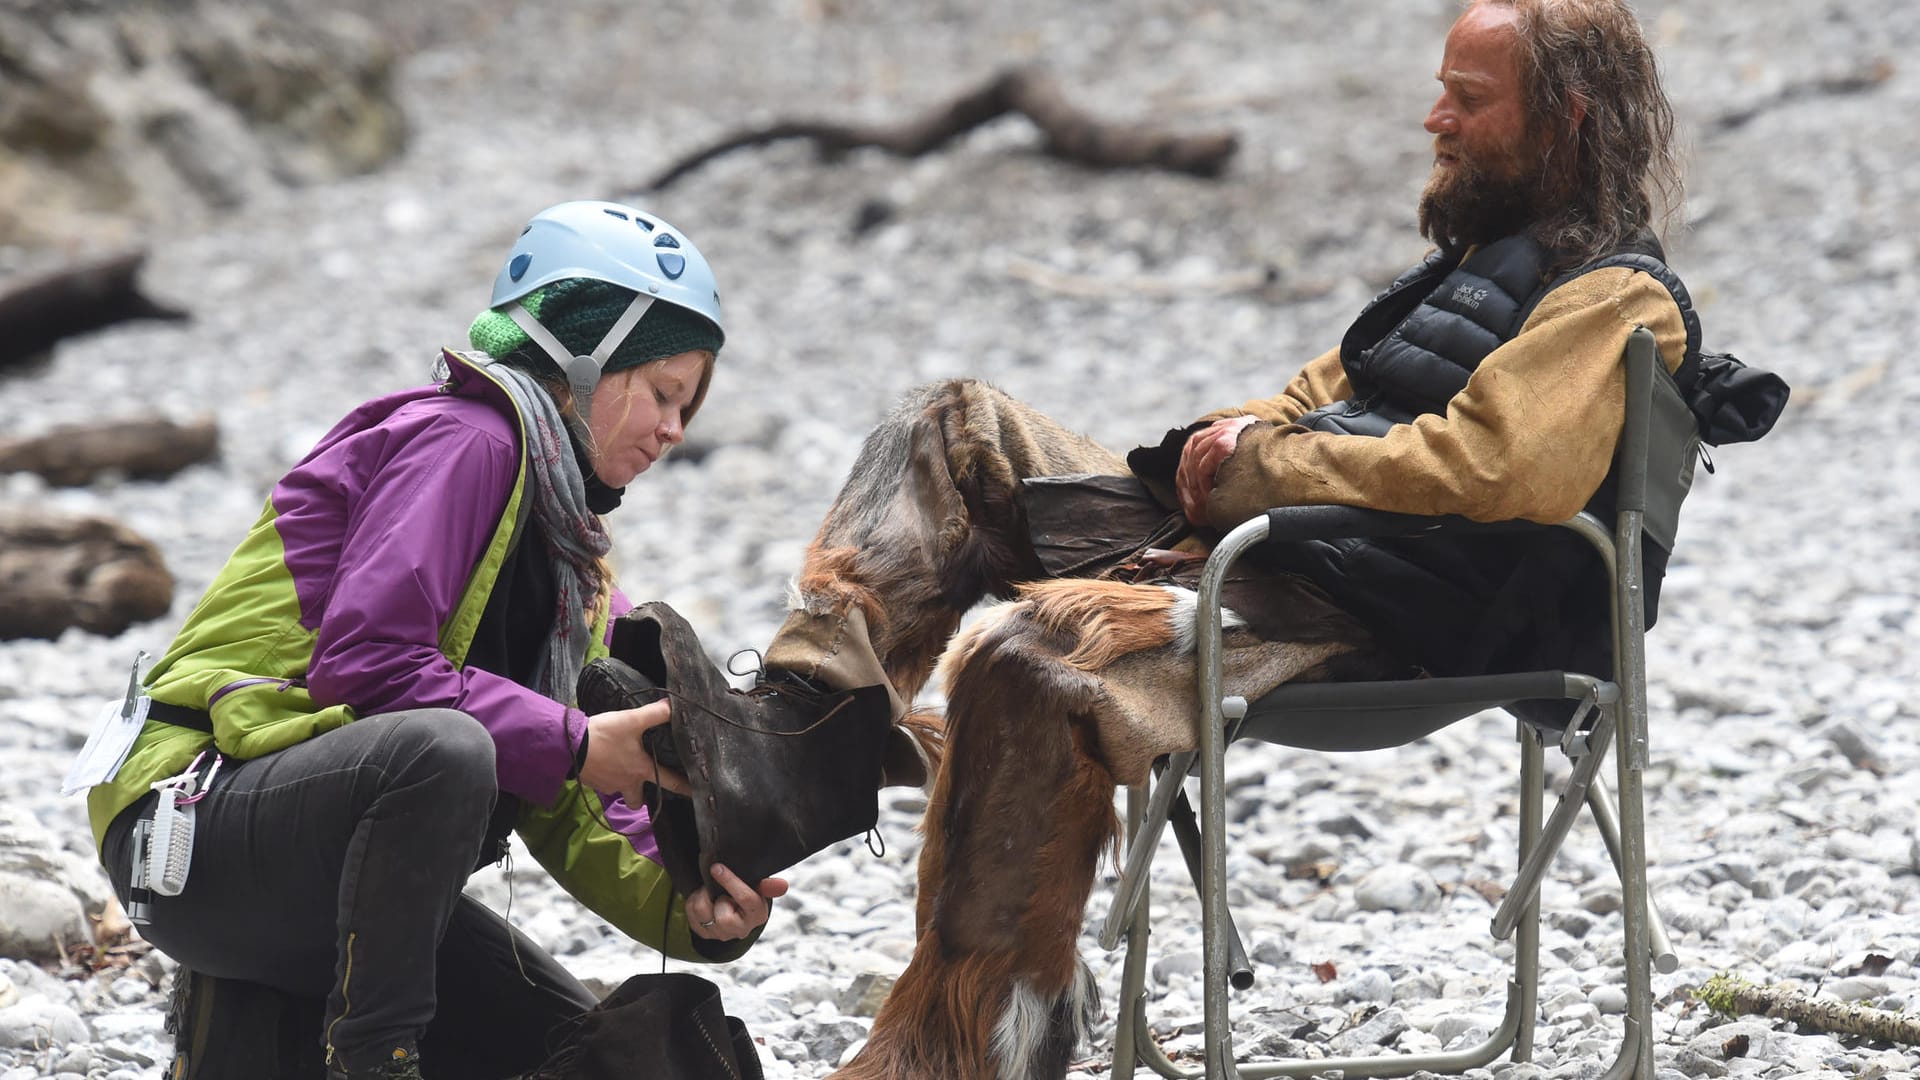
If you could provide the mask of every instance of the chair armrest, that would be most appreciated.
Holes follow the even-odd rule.
[[[1480,522],[1458,516],[1431,516],[1408,514],[1339,505],[1308,505],[1270,508],[1266,513],[1269,530],[1266,541],[1292,542],[1346,538],[1423,535],[1432,533],[1465,534],[1498,534],[1542,529],[1552,527],[1524,520]]]

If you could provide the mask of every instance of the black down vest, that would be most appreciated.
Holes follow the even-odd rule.
[[[1371,629],[1387,648],[1434,675],[1461,675],[1545,667],[1607,672],[1610,659],[1609,609],[1603,565],[1585,541],[1566,530],[1546,529],[1511,535],[1361,539],[1274,546],[1262,553],[1280,568],[1307,576]],[[1442,413],[1485,357],[1516,335],[1539,302],[1555,287],[1603,265],[1628,265],[1651,273],[1672,291],[1688,329],[1689,357],[1698,353],[1698,322],[1683,284],[1665,267],[1658,243],[1647,236],[1623,250],[1560,276],[1551,275],[1549,253],[1531,239],[1516,235],[1476,249],[1468,259],[1439,251],[1400,277],[1362,312],[1342,340],[1341,359],[1355,397],[1309,412],[1299,423],[1316,430],[1375,438],[1423,413]],[[1651,626],[1672,537],[1646,542],[1646,620]],[[1612,525],[1614,481],[1611,475],[1585,508]]]

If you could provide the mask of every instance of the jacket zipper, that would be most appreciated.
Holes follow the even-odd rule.
[[[298,678],[276,679],[268,677],[252,677],[235,681],[221,686],[209,698],[207,707],[210,711],[214,704],[230,693],[251,686],[277,683],[281,693],[296,687],[304,688],[305,684],[303,679]]]

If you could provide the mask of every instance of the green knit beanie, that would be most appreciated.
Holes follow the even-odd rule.
[[[570,278],[544,286],[518,301],[574,355],[590,354],[631,303],[635,292],[597,279]],[[702,350],[717,354],[725,339],[719,327],[701,314],[670,302],[654,302],[603,367],[603,375],[689,351]],[[537,355],[545,356],[506,312],[491,308],[481,313],[469,327],[471,345],[497,359],[532,345]]]

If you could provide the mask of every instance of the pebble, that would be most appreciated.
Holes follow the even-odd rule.
[[[1612,985],[1604,985],[1595,988],[1589,995],[1588,1000],[1599,1013],[1607,1015],[1623,1015],[1627,1008],[1628,995],[1623,987]]]
[[[404,159],[353,181],[260,196],[218,224],[146,236],[151,289],[196,309],[191,323],[135,323],[62,344],[48,365],[0,380],[4,436],[146,408],[221,419],[222,457],[169,479],[60,491],[23,475],[0,477],[4,500],[112,513],[156,540],[180,581],[171,616],[116,637],[0,642],[0,818],[35,836],[26,887],[0,886],[0,927],[28,931],[0,960],[0,1079],[147,1080],[168,1053],[160,1022],[171,963],[156,952],[90,975],[36,942],[84,940],[104,895],[81,800],[56,795],[57,779],[136,648],[159,654],[285,467],[364,396],[422,382],[435,344],[459,342],[517,222],[549,200],[624,192],[670,155],[768,110],[882,117],[976,79],[1010,39],[1048,62],[1089,110],[1238,132],[1242,158],[1218,183],[1154,172],[1090,173],[1031,154],[1031,131],[1010,121],[910,162],[858,154],[829,165],[790,145],[740,150],[650,198],[713,257],[728,301],[729,341],[689,452],[648,473],[612,518],[615,563],[630,594],[674,603],[718,654],[767,643],[798,560],[867,430],[909,386],[956,373],[979,375],[1121,450],[1221,404],[1272,393],[1297,364],[1337,342],[1362,303],[1423,251],[1412,222],[1438,36],[1429,0],[1344,6],[1338,34],[1277,3],[1170,22],[1160,4],[977,6],[937,48],[918,32],[927,3],[881,23],[779,8],[758,31],[716,6],[665,5],[659,34],[749,64],[680,66],[645,110],[591,105],[608,96],[581,77],[630,46],[628,15],[577,40],[574,21],[512,18],[506,0],[473,0],[495,15],[397,68],[415,142]],[[1882,1005],[1920,1000],[1920,839],[1920,623],[1919,366],[1900,362],[1920,335],[1920,205],[1911,179],[1920,133],[1884,120],[1920,106],[1908,69],[1863,94],[1789,96],[1890,56],[1920,55],[1920,6],[1704,0],[1653,28],[1692,155],[1693,222],[1669,247],[1698,304],[1709,343],[1781,373],[1795,388],[1781,427],[1762,443],[1713,450],[1717,473],[1696,475],[1649,650],[1651,732],[1646,780],[1651,886],[1681,963],[1655,980],[1655,1066],[1660,1079],[1910,1074],[1902,1052],[1710,1017],[1689,994],[1719,971]],[[1498,1025],[1513,951],[1484,932],[1516,849],[1513,723],[1488,713],[1396,750],[1337,756],[1242,745],[1231,756],[1235,910],[1259,980],[1235,1005],[1250,1024],[1240,1047],[1263,1058],[1468,1044]],[[921,792],[882,798],[883,857],[851,841],[797,866],[765,938],[738,964],[698,967],[760,1039],[769,1080],[825,1077],[866,1039],[876,996],[911,956]],[[1472,1080],[1594,1077],[1610,1062],[1624,1009],[1618,887],[1598,835],[1583,818],[1542,882],[1545,964],[1535,1062],[1471,1071]],[[659,963],[558,891],[528,856],[508,882],[489,869],[472,886],[601,990]],[[1148,1023],[1172,1048],[1201,1046],[1198,903],[1169,840],[1156,868]],[[1267,293],[1065,297],[1005,271],[1008,253],[1079,275],[1174,282],[1261,265],[1278,275]],[[512,48],[580,61],[535,80],[572,104],[562,124],[517,81],[469,78]],[[1100,951],[1089,928],[1079,943],[1108,1004],[1078,1062],[1110,1053],[1122,954]],[[895,212],[864,238],[849,231],[859,206],[880,198]],[[8,270],[46,254],[2,252]],[[14,914],[17,896],[52,914]],[[1751,106],[1748,124],[1713,123]]]
[[[1362,911],[1421,912],[1436,910],[1441,904],[1441,894],[1437,884],[1428,872],[1416,866],[1397,863],[1374,869],[1354,885],[1354,901]]]

